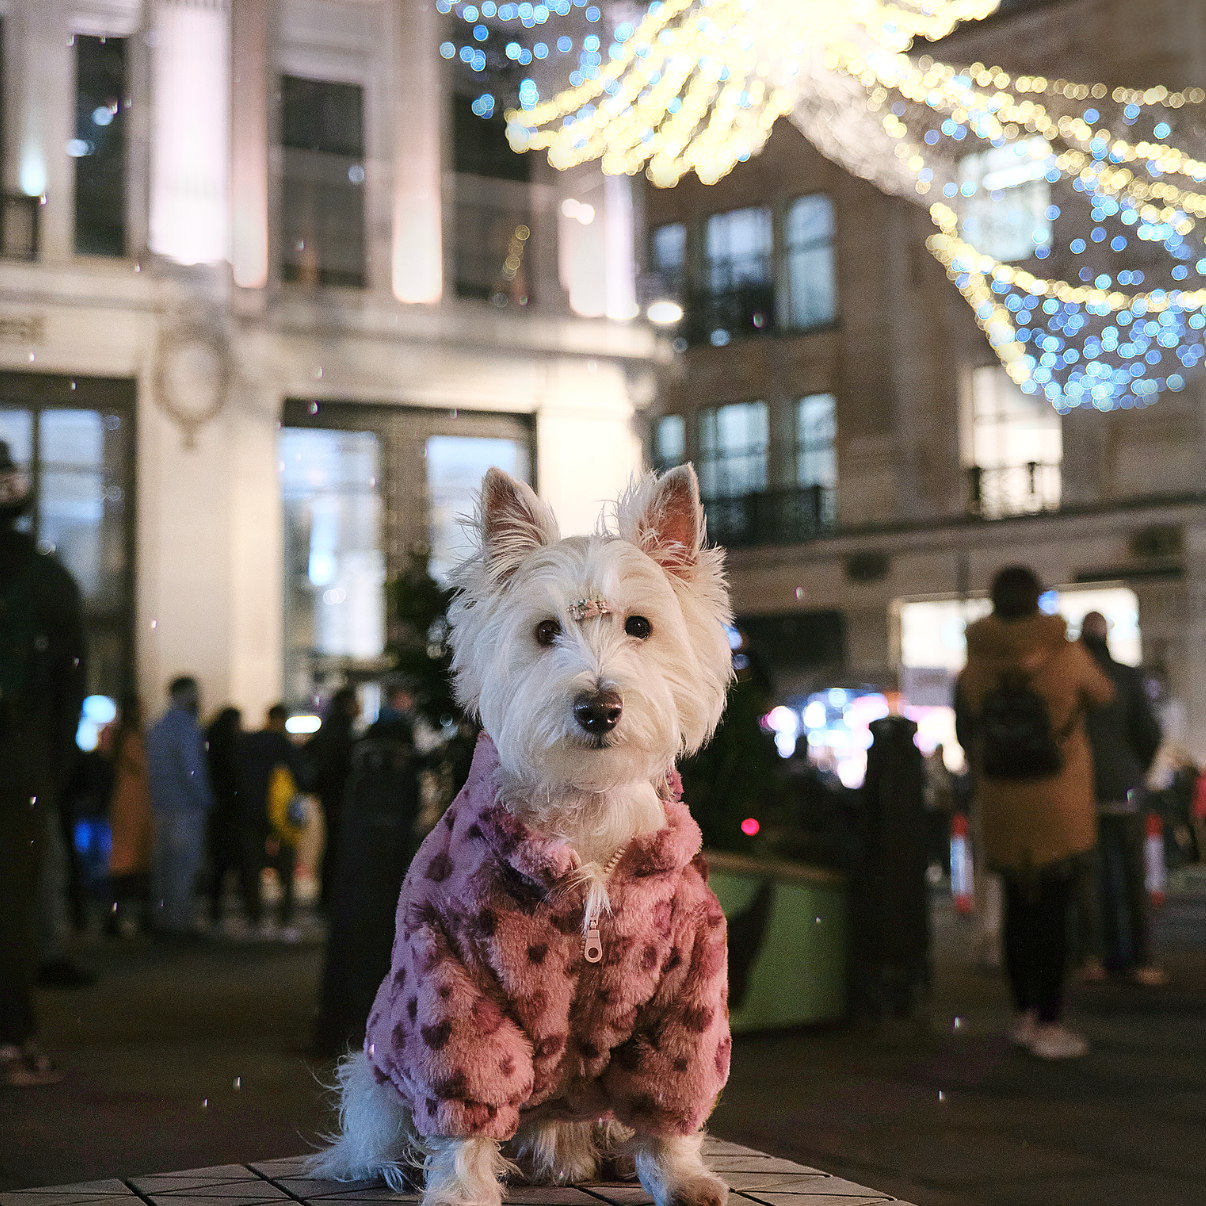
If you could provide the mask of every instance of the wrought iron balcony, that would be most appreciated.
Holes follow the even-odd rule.
[[[1057,463],[1029,462],[1014,466],[987,468],[972,466],[967,471],[969,491],[969,511],[983,518],[997,518],[1058,510],[1061,497],[1061,466]]]
[[[768,283],[743,285],[721,292],[695,291],[689,295],[686,303],[685,334],[690,344],[714,343],[721,345],[732,340],[770,333],[775,329],[775,301],[773,285]]]
[[[0,206],[0,254],[3,258],[34,261],[38,258],[41,198],[18,194],[4,193]]]
[[[704,501],[709,538],[716,543],[733,548],[804,542],[832,532],[836,522],[836,492],[821,485],[779,490],[770,490],[732,498],[713,498]]]

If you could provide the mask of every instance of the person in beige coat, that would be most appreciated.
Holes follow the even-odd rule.
[[[110,803],[110,821],[112,841],[109,864],[112,904],[107,927],[109,933],[116,936],[135,928],[148,928],[149,880],[153,842],[152,820],[141,702],[131,695],[122,701],[119,722],[104,734],[115,773]]]
[[[986,863],[1002,877],[1005,892],[1004,957],[1017,1016],[1011,1039],[1043,1058],[1067,1058],[1085,1054],[1087,1043],[1061,1025],[1068,917],[1081,860],[1097,843],[1093,767],[1083,721],[1086,711],[1110,703],[1114,687],[1081,645],[1068,641],[1064,619],[1039,611],[1040,586],[1032,570],[1015,565],[998,572],[992,586],[993,613],[969,626],[967,633],[968,660],[956,687],[956,711],[961,743],[969,754],[982,817]],[[1048,723],[1050,757],[1044,762],[1040,741],[1033,768],[1015,764],[1002,772],[998,749],[988,751],[985,702],[998,706],[1003,688],[1040,696]]]

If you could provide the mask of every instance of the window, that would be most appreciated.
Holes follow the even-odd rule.
[[[76,35],[76,112],[75,137],[68,142],[68,153],[75,161],[75,208],[74,247],[78,254],[117,256],[125,255],[125,212],[126,40]]]
[[[682,223],[672,223],[657,227],[652,231],[650,265],[653,275],[657,277],[665,296],[678,299],[684,295],[686,279],[686,226]]]
[[[472,549],[462,525],[463,517],[473,514],[476,495],[487,469],[496,467],[525,482],[529,480],[528,452],[524,442],[509,439],[466,436],[433,436],[426,441],[425,453],[431,534],[429,572],[441,581]]]
[[[283,279],[310,285],[363,286],[365,282],[364,219],[364,137],[363,90],[359,86],[283,76],[281,89],[283,162],[281,238]]]
[[[284,649],[286,702],[308,707],[354,676],[378,671],[382,651],[403,635],[398,616],[389,605],[389,584],[411,569],[415,549],[430,548],[429,569],[442,577],[466,549],[460,519],[472,511],[472,497],[487,467],[494,464],[526,481],[534,448],[531,416],[477,413],[461,409],[439,410],[294,398],[285,401],[278,445],[285,533]]]
[[[653,462],[655,468],[659,473],[685,462],[686,458],[685,435],[685,421],[682,415],[667,415],[658,419],[654,427],[654,439]]]
[[[748,208],[709,216],[706,229],[707,284],[712,295],[720,295],[744,286],[763,285],[769,282],[772,244],[771,218],[769,210],[762,208]]]
[[[797,406],[796,437],[796,482],[801,487],[822,487],[832,491],[836,486],[836,425],[834,396],[830,394],[815,394],[801,399]]]
[[[764,401],[728,405],[703,411],[700,415],[700,478],[701,492],[705,498],[736,498],[765,490],[767,484],[768,408]]]
[[[1046,176],[1051,147],[1041,136],[967,155],[959,162],[958,179],[960,190],[960,224],[963,237],[981,252],[1004,261],[1025,260],[1051,245],[1051,219],[1047,218],[1051,191]]]
[[[732,339],[767,332],[772,328],[774,316],[774,292],[772,280],[772,223],[769,209],[758,207],[712,215],[708,218],[705,233],[705,268],[702,294],[688,309],[688,338],[693,342],[709,342],[715,346],[724,346]]]
[[[789,205],[785,222],[786,261],[790,326],[801,331],[832,324],[836,315],[836,295],[834,249],[834,219],[832,202],[827,195],[816,194],[798,198]]]
[[[986,519],[1059,508],[1061,489],[1062,433],[1060,417],[1041,395],[1028,395],[1012,382],[1001,367],[989,366],[975,369],[971,375],[970,430],[964,436],[965,458],[969,465],[971,508]]]
[[[480,117],[472,111],[472,99],[453,93],[453,146],[456,175],[456,198],[452,252],[455,268],[455,288],[458,296],[488,300],[500,307],[527,306],[533,302],[532,250],[530,243],[533,226],[530,157],[510,150],[502,116]]]
[[[34,502],[21,524],[44,550],[52,550],[74,577],[81,591],[88,648],[89,691],[117,697],[133,684],[133,502],[133,388],[130,382],[14,373],[0,374],[0,438],[8,442],[14,459],[29,473]]]
[[[380,442],[373,432],[284,428],[279,438],[285,550],[285,677],[287,698],[297,701],[309,698],[314,685],[356,663],[370,662],[383,652],[385,633]]]

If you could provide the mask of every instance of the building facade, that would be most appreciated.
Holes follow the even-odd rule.
[[[1199,373],[1148,410],[1072,410],[1064,415],[1012,386],[955,287],[924,245],[933,228],[924,207],[885,195],[821,157],[785,119],[779,121],[764,151],[710,188],[689,177],[670,190],[646,189],[645,296],[674,296],[684,307],[674,362],[664,367],[648,436],[654,461],[695,460],[707,493],[711,533],[727,545],[736,612],[774,666],[780,698],[801,701],[825,687],[900,689],[918,705],[938,704],[948,696],[964,617],[974,614],[996,568],[1020,561],[1068,596],[1113,590],[1136,602],[1138,633],[1117,633],[1168,685],[1174,734],[1201,762],[1206,754],[1206,382]],[[1118,86],[1189,86],[1206,70],[1206,9],[1188,0],[1019,0],[989,19],[958,30],[932,49],[937,59]],[[902,619],[911,603],[943,604],[928,650]],[[944,653],[941,615],[959,621]]]
[[[456,522],[486,464],[501,464],[533,482],[570,531],[586,531],[642,458],[634,413],[652,397],[651,365],[659,347],[648,327],[635,322],[633,201],[630,186],[587,169],[563,176],[506,150],[500,124],[469,111],[474,90],[439,53],[446,16],[427,0],[10,0],[2,6],[4,208],[0,265],[0,433],[30,470],[37,500],[30,524],[80,578],[88,609],[93,690],[113,695],[136,686],[154,708],[172,675],[197,674],[207,705],[234,702],[254,717],[280,696],[299,706],[379,664],[388,632],[381,591],[416,546],[433,545],[438,569],[455,556]]]

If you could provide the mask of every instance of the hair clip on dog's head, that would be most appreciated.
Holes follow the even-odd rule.
[[[611,609],[604,599],[581,599],[570,603],[567,609],[570,618],[576,621],[581,622],[611,614]]]

